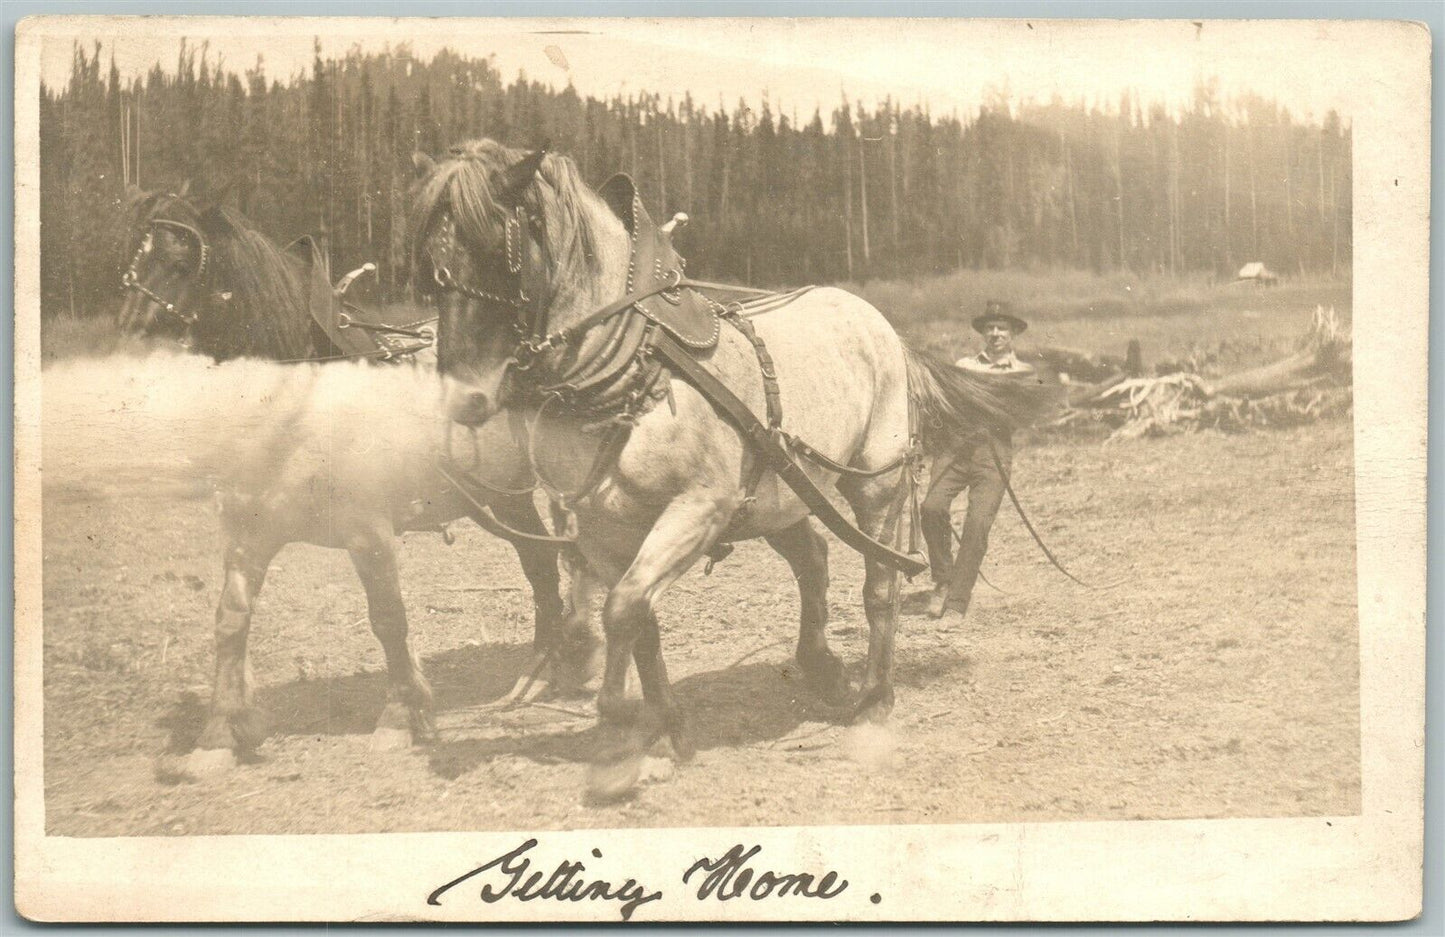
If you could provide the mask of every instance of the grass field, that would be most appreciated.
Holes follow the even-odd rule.
[[[510,688],[529,657],[530,603],[512,550],[467,524],[450,548],[434,534],[408,534],[400,558],[415,648],[436,688],[441,740],[428,748],[376,755],[367,740],[386,696],[382,653],[365,625],[366,603],[344,553],[293,544],[278,557],[261,598],[251,645],[259,699],[275,730],[257,762],[203,783],[166,784],[156,773],[161,754],[195,737],[212,669],[211,618],[221,580],[216,517],[210,503],[162,490],[122,497],[79,465],[44,465],[45,788],[47,830],[74,836],[842,823],[912,823],[1350,815],[1361,807],[1352,421],[1346,416],[1286,430],[1225,435],[1210,431],[1106,445],[1050,436],[1019,450],[1013,476],[1042,534],[1079,575],[1109,588],[1078,589],[1046,564],[1007,505],[999,517],[975,606],[963,624],[940,625],[919,615],[918,585],[907,589],[897,651],[898,702],[889,734],[860,752],[843,719],[802,687],[789,656],[797,625],[797,595],[786,565],[761,543],[745,543],[709,577],[691,570],[659,606],[664,654],[699,743],[699,757],[623,803],[597,807],[579,796],[595,736],[588,700],[497,715],[475,711]],[[1013,300],[1034,323],[1025,340],[1118,354],[1137,336],[1149,362],[1212,348],[1215,368],[1260,361],[1298,341],[1317,302],[1349,316],[1348,285],[1294,284],[1267,291],[1187,282],[1141,284],[1084,276],[965,275],[925,284],[872,283],[863,288],[917,342],[953,353],[971,345],[967,321],[988,297]],[[856,670],[867,647],[858,557],[833,540],[830,642]],[[108,350],[103,328],[68,325],[46,331],[54,354]]]
[[[1031,327],[1020,340],[1020,348],[1055,346],[1122,357],[1131,338],[1140,340],[1147,367],[1164,360],[1199,359],[1207,369],[1224,370],[1261,363],[1287,353],[1308,330],[1309,315],[1316,305],[1334,307],[1344,322],[1350,320],[1351,292],[1349,283],[1324,280],[1288,281],[1278,287],[1262,288],[1250,284],[1212,283],[1205,276],[1140,278],[1123,275],[1104,276],[1075,271],[1045,274],[999,271],[965,271],[918,282],[876,281],[852,288],[883,311],[903,333],[922,347],[954,357],[975,346],[978,338],[968,324],[990,298],[1010,302]]]

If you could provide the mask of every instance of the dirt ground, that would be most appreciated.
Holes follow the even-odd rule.
[[[45,785],[48,832],[76,836],[516,829],[637,826],[847,824],[1300,816],[1355,814],[1361,801],[1352,428],[1347,418],[1289,430],[1229,436],[1208,432],[1118,444],[1039,439],[1016,455],[1015,482],[1045,539],[1080,576],[1112,587],[1082,590],[1049,567],[1005,503],[984,572],[1000,591],[981,584],[966,622],[949,630],[919,615],[921,580],[908,587],[897,655],[897,704],[889,732],[860,738],[802,686],[790,664],[798,601],[787,566],[761,543],[745,543],[709,577],[694,569],[660,605],[665,656],[699,743],[699,757],[621,803],[598,807],[583,800],[584,776],[595,733],[587,699],[488,715],[475,709],[510,688],[529,659],[530,601],[510,547],[465,524],[450,548],[435,534],[407,535],[402,570],[415,647],[436,690],[442,739],[428,748],[375,755],[367,743],[385,694],[382,655],[365,622],[365,600],[344,553],[293,544],[278,557],[259,604],[250,643],[259,699],[274,728],[259,761],[203,783],[167,783],[156,774],[160,755],[198,732],[211,672],[211,618],[220,584],[217,521],[210,502],[164,496],[120,501],[87,486],[47,487],[44,508]],[[859,559],[834,540],[830,641],[856,669],[866,649]]]

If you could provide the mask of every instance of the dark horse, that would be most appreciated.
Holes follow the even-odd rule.
[[[691,292],[679,259],[651,226],[628,179],[589,190],[568,158],[478,140],[459,146],[428,170],[415,205],[417,280],[439,294],[439,359],[450,415],[462,425],[481,425],[500,410],[513,410],[531,427],[533,468],[574,502],[580,552],[610,590],[604,611],[608,658],[598,705],[605,739],[590,779],[595,793],[615,796],[636,782],[642,751],[665,732],[682,760],[693,748],[667,676],[655,608],[658,597],[699,559],[733,540],[763,537],[787,559],[797,579],[802,607],[797,660],[818,683],[836,685],[844,670],[827,643],[827,545],[808,520],[829,510],[821,493],[832,489],[849,505],[857,522],[852,542],[868,544],[862,601],[870,627],[869,649],[854,718],[882,722],[893,706],[892,666],[898,570],[896,551],[911,437],[958,438],[991,423],[1012,426],[1033,419],[1052,403],[1052,390],[970,374],[909,351],[878,309],[836,288],[802,291],[752,315],[716,318],[723,307]],[[635,662],[645,700],[641,720],[624,700],[625,677]],[[828,513],[834,531],[848,522]],[[812,453],[806,461],[792,461],[788,453]],[[878,548],[895,544],[891,561]]]
[[[123,277],[125,294],[119,314],[120,328],[131,332],[184,338],[193,350],[220,361],[247,355],[285,361],[334,357],[341,353],[311,315],[311,265],[304,253],[280,248],[237,213],[221,206],[199,209],[184,195],[171,192],[132,195],[132,219],[126,244],[130,265]]]
[[[433,735],[432,693],[407,642],[408,625],[398,577],[395,536],[405,530],[429,530],[466,515],[490,530],[546,535],[531,496],[532,478],[504,422],[480,427],[466,439],[470,469],[498,487],[462,493],[436,471],[443,436],[435,422],[435,371],[421,363],[358,373],[358,365],[295,365],[273,405],[274,418],[261,422],[266,439],[236,439],[235,462],[222,487],[225,580],[216,615],[216,672],[209,721],[188,761],[190,774],[226,769],[267,734],[254,707],[247,647],[252,609],[273,556],[287,543],[304,542],[348,551],[367,594],[370,624],[385,652],[390,678],[389,699],[372,740],[379,749],[424,740]],[[220,208],[198,209],[180,194],[158,194],[136,201],[120,321],[128,330],[188,337],[194,350],[220,360],[244,356],[280,360],[326,358],[338,351],[311,314],[306,261],[278,248],[235,213]],[[549,542],[512,539],[533,593],[538,655],[567,642],[572,670],[559,670],[558,678],[578,681],[590,646],[585,607],[568,617],[560,597],[557,547]]]

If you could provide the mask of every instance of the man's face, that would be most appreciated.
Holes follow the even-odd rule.
[[[994,321],[986,324],[984,328],[985,349],[990,357],[995,358],[1013,353],[1014,334],[1010,325],[1002,321]]]

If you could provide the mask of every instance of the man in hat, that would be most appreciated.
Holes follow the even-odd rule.
[[[1005,493],[1005,477],[1012,464],[1012,439],[1005,428],[982,428],[936,457],[931,468],[929,489],[921,507],[922,530],[927,545],[934,587],[927,608],[930,617],[941,618],[949,608],[966,613],[987,547],[988,535]],[[958,368],[1005,377],[1033,374],[1035,369],[1017,358],[1013,340],[1028,327],[1025,321],[1013,314],[1007,303],[989,300],[983,314],[972,320],[972,327],[984,337],[983,349],[956,362]],[[956,563],[952,558],[953,527],[951,518],[953,501],[967,489],[968,507]]]

